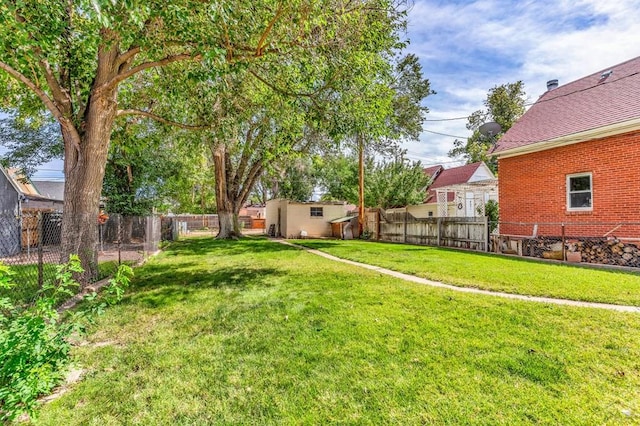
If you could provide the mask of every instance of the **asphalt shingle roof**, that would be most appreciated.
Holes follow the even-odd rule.
[[[462,166],[448,169],[443,169],[436,177],[434,181],[428,188],[428,193],[426,202],[436,202],[436,188],[459,184],[467,183],[482,163],[480,161]],[[453,201],[454,194],[448,194],[449,201]],[[427,169],[424,171],[428,174]]]
[[[588,76],[546,92],[529,109],[503,136],[498,142],[493,152],[495,153],[537,143],[635,119],[640,118],[640,56],[622,63],[597,72]],[[611,75],[605,76],[608,71],[612,71]]]

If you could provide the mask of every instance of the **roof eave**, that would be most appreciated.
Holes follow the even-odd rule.
[[[501,151],[490,153],[488,155],[500,158],[505,158],[517,156],[551,149],[588,141],[630,132],[640,130],[640,117],[635,119],[596,128],[555,138]]]

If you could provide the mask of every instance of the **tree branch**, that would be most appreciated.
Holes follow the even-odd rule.
[[[251,74],[260,81],[267,86],[273,90],[279,93],[283,94],[287,96],[293,96],[308,97],[312,98],[316,93],[305,93],[293,92],[282,89],[274,85],[252,70],[249,70],[250,75]]]
[[[191,130],[200,130],[207,129],[211,127],[210,125],[193,125],[181,123],[174,121],[166,119],[156,114],[149,112],[141,110],[133,109],[127,109],[123,110],[117,110],[117,117],[129,115],[134,115],[146,117],[162,123],[184,129]]]
[[[259,41],[255,53],[255,57],[259,57],[263,55],[263,49],[267,39],[273,27],[282,14],[284,9],[283,7],[283,3],[280,3],[276,12],[276,13],[272,19],[268,24],[261,37]]]
[[[116,68],[118,68],[123,64],[127,62],[137,55],[141,50],[142,49],[138,46],[134,46],[125,52],[118,56],[118,57],[115,64]]]
[[[71,115],[72,113],[72,100],[68,91],[63,88],[55,77],[49,63],[45,60],[40,60],[39,62],[45,76],[48,86],[51,90],[54,100],[62,109],[61,113]]]
[[[0,69],[5,71],[14,78],[24,84],[41,99],[47,108],[53,115],[56,119],[60,120],[64,118],[62,113],[57,106],[45,92],[38,86],[32,81],[21,73],[13,68],[9,65],[4,62],[0,61]]]
[[[264,120],[260,120],[260,121],[252,123],[246,133],[245,141],[239,165],[236,171],[234,180],[239,184],[245,172],[248,163],[252,154],[256,151],[258,146],[262,139],[263,129],[260,129],[257,135],[253,133]]]
[[[116,86],[121,82],[134,75],[149,68],[160,67],[176,62],[191,59],[197,61],[201,60],[201,55],[183,54],[169,56],[157,61],[146,62],[122,72],[120,72],[113,78],[96,89],[96,93],[110,89]]]
[[[254,186],[257,179],[262,172],[263,168],[262,166],[263,160],[259,158],[252,166],[243,184],[242,189],[240,193],[238,198],[240,202],[240,205],[244,205],[250,193]]]

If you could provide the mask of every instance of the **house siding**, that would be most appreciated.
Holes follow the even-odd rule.
[[[513,235],[532,235],[534,224],[538,224],[537,235],[560,235],[560,223],[567,223],[566,235],[600,237],[606,234],[626,238],[640,238],[640,225],[624,225],[614,230],[622,222],[640,222],[640,168],[637,163],[640,156],[640,131],[628,133],[514,157],[498,159],[501,233]],[[566,176],[571,174],[592,172],[592,211],[567,211],[566,188]]]
[[[9,216],[14,217],[18,215],[19,203],[18,198],[18,194],[16,190],[12,184],[0,170],[0,216]]]
[[[276,199],[267,201],[266,208],[266,225],[268,230],[271,224],[275,224],[276,234],[278,230],[278,207],[280,210],[280,236],[287,238],[300,238],[302,230],[306,233],[307,237],[332,237],[332,229],[329,221],[346,216],[349,206],[345,204],[329,203],[315,203],[311,202],[305,203],[292,202],[285,199]],[[311,207],[323,207],[323,217],[311,217],[310,212]]]

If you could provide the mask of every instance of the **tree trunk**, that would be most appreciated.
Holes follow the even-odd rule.
[[[235,239],[241,235],[237,232],[237,228],[234,224],[234,212],[232,200],[230,198],[228,192],[227,170],[226,163],[226,147],[223,142],[218,144],[213,151],[213,159],[215,175],[216,203],[219,222],[219,231],[216,238],[221,239]]]
[[[98,277],[97,251],[98,247],[98,225],[99,205],[111,132],[116,113],[115,92],[111,92],[106,96],[92,99],[84,121],[84,129],[78,141],[68,129],[62,128],[65,152],[64,166],[65,172],[64,204],[62,226],[62,261],[67,262],[70,254],[78,254],[85,272],[76,277],[83,287]]]

